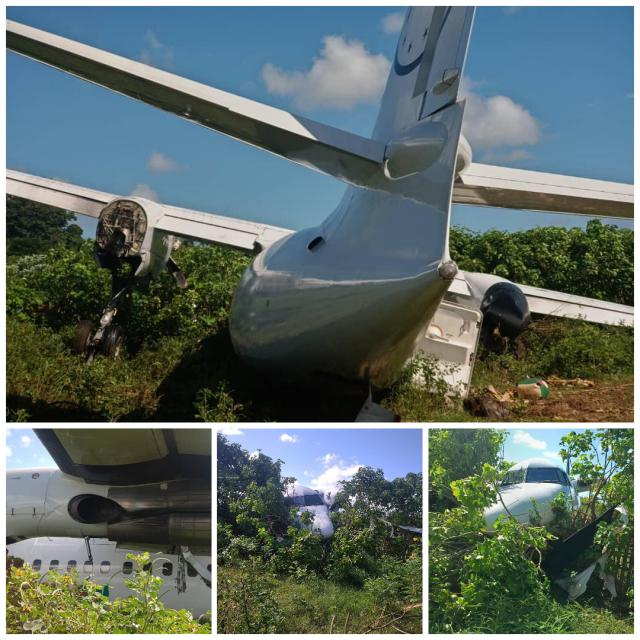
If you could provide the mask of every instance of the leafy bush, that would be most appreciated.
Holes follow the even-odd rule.
[[[165,609],[160,597],[163,580],[143,568],[149,563],[149,553],[129,557],[136,563],[136,569],[124,583],[136,595],[123,599],[109,600],[102,587],[88,580],[80,581],[77,572],[68,573],[48,572],[45,579],[28,565],[10,568],[7,579],[7,592],[6,620],[8,633],[69,634],[102,633],[192,634],[197,633],[211,633],[210,624],[197,622],[188,611]]]
[[[514,233],[495,230],[477,234],[466,229],[453,227],[450,236],[450,250],[453,258],[463,270],[495,274],[515,282],[633,306],[634,292],[633,260],[634,256],[634,235],[632,230],[605,224],[598,220],[588,221],[586,228],[539,227]]]
[[[245,633],[280,633],[283,620],[283,614],[273,596],[273,581],[266,577],[258,560],[252,562],[239,565],[234,572],[220,572],[218,577],[217,606],[217,619],[218,633],[232,634]]]

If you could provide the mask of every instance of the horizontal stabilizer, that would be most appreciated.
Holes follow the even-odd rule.
[[[251,251],[269,246],[281,238],[289,235],[292,231],[277,227],[234,218],[185,209],[168,205],[162,205],[164,214],[157,223],[156,228],[175,235]],[[6,184],[7,194],[97,218],[105,205],[121,196],[82,187],[56,180],[47,179],[8,169]]]
[[[488,165],[473,163],[458,175],[454,184],[452,201],[457,204],[461,204],[564,213],[617,218],[633,218],[633,185]]]
[[[384,144],[254,101],[234,95],[147,65],[40,30],[7,20],[7,47],[11,50],[101,86],[146,103],[318,171],[357,185],[366,185],[380,172],[384,156]]]

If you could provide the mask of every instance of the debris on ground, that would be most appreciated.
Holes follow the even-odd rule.
[[[511,410],[509,407],[509,402],[497,400],[492,394],[485,391],[481,394],[468,397],[464,402],[464,407],[472,416],[488,418],[493,421],[506,421],[510,419],[511,415]]]
[[[541,399],[548,398],[550,393],[549,384],[541,378],[529,378],[518,382],[517,387],[517,393],[518,397],[525,400],[534,401]]]

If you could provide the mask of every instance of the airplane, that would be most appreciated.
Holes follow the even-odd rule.
[[[72,346],[77,353],[117,355],[123,343],[123,329],[113,322],[120,302],[129,290],[167,268],[182,288],[188,283],[171,256],[177,236],[229,246],[256,254],[235,290],[229,320],[230,336],[236,354],[248,365],[273,378],[301,384],[336,383],[363,389],[388,387],[416,352],[432,354],[440,363],[458,366],[450,382],[463,396],[468,390],[480,332],[514,338],[528,327],[532,313],[582,319],[591,322],[633,326],[633,307],[512,283],[496,276],[461,271],[448,254],[452,203],[618,218],[633,218],[633,185],[474,163],[471,147],[460,131],[466,103],[458,96],[474,15],[474,7],[411,7],[407,12],[372,135],[369,139],[245,98],[23,24],[7,21],[6,41],[9,50],[338,179],[348,185],[340,204],[320,225],[294,232],[281,228],[100,191],[11,170],[7,171],[7,193],[99,219],[94,247],[97,263],[112,272],[112,294],[97,325],[91,319],[80,322]]]
[[[97,584],[108,586],[108,594],[111,599],[123,599],[135,595],[125,584],[134,570],[134,565],[127,555],[138,551],[119,548],[116,542],[100,538],[81,539],[62,537],[37,537],[7,545],[8,556],[20,559],[44,576],[49,571],[66,572],[77,571],[79,580],[88,579]],[[189,610],[195,617],[206,616],[211,609],[211,590],[197,571],[180,554],[159,552],[150,553],[151,572],[163,578],[164,583],[160,593],[165,608]],[[211,556],[194,555],[195,560],[211,572]]]
[[[57,470],[48,468],[9,470],[6,475],[6,540],[10,552],[46,572],[49,568],[62,571],[82,565],[80,577],[91,577],[100,583],[109,583],[112,597],[124,593],[123,574],[132,573],[124,556],[144,550],[154,553],[154,558],[165,558],[164,565],[154,561],[152,567],[173,582],[166,581],[165,603],[189,609],[198,616],[211,609],[211,431],[207,429],[77,429],[53,428],[33,430],[58,466]]]
[[[559,495],[565,495],[568,508],[573,511],[580,506],[579,487],[577,480],[569,476],[568,472],[546,458],[531,458],[518,463],[512,466],[501,481],[498,499],[484,511],[483,515],[489,530],[493,530],[497,519],[501,516],[506,519],[511,515],[519,522],[528,524],[534,513],[542,526],[549,524],[554,516],[551,507],[553,500]]]
[[[286,490],[283,492],[285,505],[291,507],[297,507],[295,522],[297,526],[306,528],[311,531],[320,535],[325,539],[332,537],[334,533],[334,527],[330,515],[329,505],[328,505],[323,492],[303,486],[299,484],[288,485]],[[300,517],[305,511],[310,513],[314,516],[312,524],[307,525],[303,524]]]

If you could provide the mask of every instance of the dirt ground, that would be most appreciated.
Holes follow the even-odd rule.
[[[620,381],[597,383],[591,388],[582,388],[570,386],[552,386],[549,398],[530,403],[524,410],[523,420],[531,421],[576,422],[633,422],[634,412],[634,386],[632,378]]]

